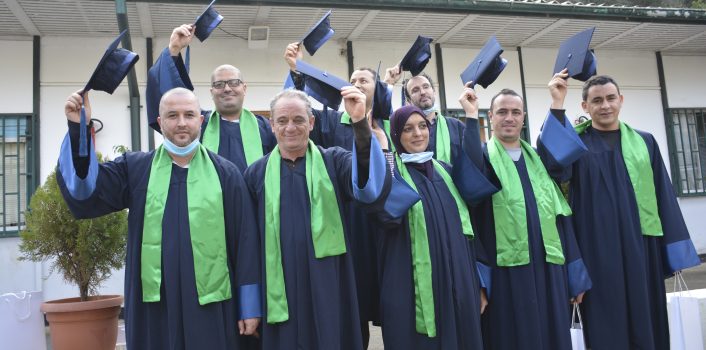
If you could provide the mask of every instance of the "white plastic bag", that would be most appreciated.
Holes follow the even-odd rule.
[[[701,321],[699,303],[698,298],[692,297],[680,271],[674,275],[674,294],[668,297],[668,310],[670,341],[670,346],[672,350],[686,350],[703,349],[703,343]]]
[[[24,292],[10,293],[0,295],[0,349],[25,350],[46,350],[46,338],[43,313],[40,310],[40,306],[43,301],[43,297],[42,292]]]
[[[578,304],[574,304],[572,315],[571,327],[570,329],[572,345],[572,350],[586,350],[585,341],[583,331],[583,326],[580,312]]]

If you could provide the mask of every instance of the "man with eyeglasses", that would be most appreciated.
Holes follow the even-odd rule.
[[[420,108],[426,115],[431,124],[429,143],[428,150],[434,152],[434,158],[445,162],[451,164],[453,159],[462,152],[461,146],[465,125],[456,119],[451,117],[446,117],[441,114],[439,108],[436,104],[435,91],[431,77],[423,72],[418,75],[403,81],[402,91],[406,102]],[[401,78],[401,71],[398,67],[394,67],[397,69],[390,72],[390,85],[395,83]]]
[[[217,153],[235,164],[243,172],[246,167],[272,150],[276,143],[267,119],[251,112],[243,107],[247,86],[239,69],[231,65],[225,64],[216,68],[211,75],[211,95],[215,105],[215,111],[202,110],[202,113],[206,118],[202,127],[201,142],[210,150]],[[170,38],[169,47],[164,49],[158,60],[150,70],[147,87],[147,101],[148,119],[152,128],[161,132],[156,122],[158,102],[162,92],[175,87],[184,87],[193,91],[193,86],[188,73],[188,69],[181,57],[181,51],[191,43],[195,29],[194,25],[184,24],[174,29]]]

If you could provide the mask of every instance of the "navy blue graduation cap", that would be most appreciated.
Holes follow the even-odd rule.
[[[582,156],[587,152],[587,148],[578,135],[569,120],[563,115],[564,120],[563,124],[550,112],[547,116],[542,127],[539,139],[542,144],[556,161],[563,167],[567,167]]]
[[[123,48],[117,48],[121,40],[128,30],[124,30],[108,47],[102,57],[92,75],[88,81],[81,94],[82,96],[90,90],[103,91],[112,94],[127,75],[139,58],[138,54]],[[79,156],[83,157],[88,155],[86,140],[86,118],[84,109],[82,106],[80,123],[81,127],[80,132]]]
[[[460,75],[464,87],[468,82],[473,81],[472,87],[477,84],[486,88],[494,82],[507,65],[507,60],[499,56],[504,52],[495,36],[491,36],[479,53]]]
[[[592,37],[596,27],[592,27],[574,35],[563,42],[560,47],[555,64],[553,74],[561,72],[564,68],[568,68],[568,76],[581,81],[586,81],[592,76],[596,74],[596,59],[594,53],[589,48]]]
[[[342,100],[341,89],[346,86],[350,86],[350,83],[340,78],[319,69],[301,60],[297,60],[296,69],[300,72],[305,75],[305,84],[304,91],[325,106],[337,110]]]
[[[431,57],[431,51],[430,44],[433,39],[419,35],[409,50],[400,62],[400,66],[403,71],[410,71],[414,77],[415,76],[422,72],[429,61]]]
[[[214,29],[222,22],[223,18],[216,10],[212,7],[216,0],[213,0],[206,8],[202,14],[198,17],[194,23],[195,29],[195,36],[202,42],[206,40]]]
[[[139,56],[134,52],[118,47],[123,36],[128,32],[125,30],[109,45],[88,82],[83,90],[85,92],[92,90],[103,91],[112,94],[138,60]]]
[[[331,29],[329,16],[331,15],[331,10],[329,10],[309,31],[302,39],[301,41],[309,54],[313,56],[317,50],[333,36],[335,31],[332,27]]]
[[[379,127],[383,127],[383,120],[388,119],[392,112],[392,104],[391,100],[392,92],[388,87],[386,82],[381,81],[379,73],[380,69],[380,63],[376,72],[375,83],[375,90],[372,103],[372,118],[377,121]]]

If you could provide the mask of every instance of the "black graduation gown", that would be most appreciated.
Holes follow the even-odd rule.
[[[530,263],[526,265],[509,267],[498,267],[496,257],[496,240],[492,198],[486,199],[472,210],[479,236],[492,267],[492,284],[488,307],[482,317],[485,349],[530,350],[538,349],[549,350],[571,349],[569,299],[589,289],[591,284],[577,246],[570,217],[559,216],[556,221],[565,259],[565,265],[547,264],[536,200],[532,188],[524,157],[522,156],[515,164],[522,184],[526,209]],[[484,161],[480,166],[497,187],[501,187],[484,147]],[[477,140],[468,144],[479,145],[479,132],[477,120],[468,120],[466,130],[466,136]]]
[[[577,242],[593,283],[592,289],[587,293],[581,306],[587,345],[594,349],[669,349],[669,330],[667,317],[664,278],[679,270],[698,265],[699,260],[688,232],[656,141],[651,134],[636,130],[646,143],[651,161],[659,213],[664,233],[662,237],[642,236],[635,194],[622,155],[619,142],[612,150],[595,130],[591,126],[579,136],[590,152],[563,170],[540,143],[539,150],[553,176],[560,181],[570,180],[570,199]],[[558,114],[564,111],[552,111]]]
[[[148,79],[146,91],[146,97],[148,121],[153,128],[158,127],[156,119],[159,113],[159,103],[162,95],[172,88],[181,87],[194,91],[186,66],[180,56],[171,56],[168,48],[165,48],[158,59],[148,72]],[[219,149],[212,151],[232,162],[243,172],[247,166],[244,152],[239,123],[220,119],[220,138]],[[255,115],[258,125],[264,155],[270,152],[276,144],[276,140],[272,132],[268,119],[259,115]],[[212,111],[202,109],[201,113],[205,118],[202,128],[202,137],[210,118]]]
[[[131,152],[113,161],[97,165],[91,139],[91,160],[77,157],[79,127],[77,123],[70,123],[70,142],[68,134],[62,146],[57,177],[61,191],[72,213],[78,218],[96,217],[125,208],[129,208],[127,248],[125,271],[125,322],[128,349],[250,349],[250,339],[238,335],[237,320],[261,316],[260,306],[259,243],[251,198],[240,171],[230,162],[209,152],[218,174],[223,195],[227,249],[232,298],[225,301],[199,305],[194,272],[194,265],[189,228],[186,179],[188,170],[173,165],[163,224],[162,249],[162,282],[159,302],[143,302],[140,270],[142,234],[144,220],[145,200],[153,153]]]
[[[461,156],[462,150],[462,144],[465,126],[462,122],[455,118],[451,117],[446,117],[437,112],[437,118],[445,118],[449,132],[450,140],[451,160],[456,159]],[[434,152],[434,158],[437,158],[436,152],[437,132],[438,120],[430,127],[429,144],[427,148],[428,151]]]
[[[387,211],[379,211],[376,216],[385,228],[378,231],[378,273],[380,280],[380,308],[383,336],[386,349],[422,350],[439,349],[447,350],[462,349],[482,349],[480,310],[480,287],[489,288],[490,278],[482,246],[477,238],[470,239],[462,233],[462,226],[456,203],[441,175],[435,169],[431,177],[411,166],[405,165],[409,172],[423,205],[428,238],[432,270],[432,280],[437,335],[432,338],[416,332],[415,319],[415,296],[408,213],[395,220]],[[461,152],[457,151],[453,169],[446,164],[442,163],[451,176],[463,199],[471,203],[475,203],[497,191],[470,160],[473,156],[463,151],[462,147],[458,147]],[[388,201],[399,200],[394,186]]]
[[[305,174],[306,158],[300,158],[293,162],[283,159],[281,164],[280,231],[282,262],[289,315],[289,319],[283,323],[267,324],[266,285],[263,289],[263,298],[262,347],[267,350],[278,349],[306,349],[310,350],[345,349],[363,349],[353,262],[351,252],[351,231],[342,217],[347,249],[347,254],[319,259],[315,257],[310,224],[310,206]],[[345,202],[355,199],[355,191],[352,185],[352,153],[337,147],[327,149],[317,146],[321,152],[343,214],[346,207]],[[264,182],[268,155],[254,163],[245,171],[245,179],[257,203],[257,216],[264,249],[265,219],[265,199]],[[378,145],[376,158],[371,152],[370,171],[377,179],[384,178],[377,191],[380,199],[368,205],[371,211],[380,204],[385,191],[389,191],[389,171]],[[262,280],[266,281],[264,268]],[[264,254],[261,261],[264,267]]]
[[[367,321],[379,322],[379,287],[377,277],[377,267],[375,241],[373,233],[374,228],[364,208],[355,201],[345,202],[345,223],[348,227],[350,233],[350,250],[353,258],[361,323],[365,323],[363,331],[367,335]],[[352,150],[354,136],[351,124],[341,123],[342,112],[330,109],[322,110],[314,109],[315,123],[310,135],[311,140],[316,144],[324,148],[335,147],[340,147],[348,151]],[[304,90],[304,82],[299,75],[290,73],[294,87],[299,90]]]

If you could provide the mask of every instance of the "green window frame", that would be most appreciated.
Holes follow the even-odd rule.
[[[679,197],[706,196],[706,108],[669,108],[667,115],[669,119],[667,123],[668,129],[669,149],[671,168],[672,182]]]
[[[2,187],[2,194],[0,206],[0,237],[16,237],[25,224],[25,214],[29,204],[29,200],[35,189],[35,153],[38,149],[37,145],[38,139],[33,135],[36,127],[32,114],[0,114],[0,187]]]

